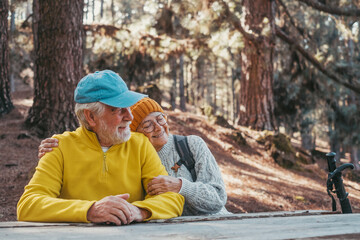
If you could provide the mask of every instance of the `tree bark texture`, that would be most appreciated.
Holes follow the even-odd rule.
[[[189,71],[189,80],[188,95],[189,99],[188,103],[192,105],[196,105],[196,96],[195,96],[197,93],[197,76],[195,71],[196,71],[195,61],[191,60],[190,62]]]
[[[2,0],[0,3],[0,116],[4,115],[10,112],[13,108],[13,106],[10,95],[9,78],[9,60],[8,37],[8,13],[9,9],[8,0]]]
[[[16,30],[15,19],[16,15],[15,17],[16,13],[15,12],[15,7],[13,3],[10,3],[10,14],[11,12],[10,19],[10,32],[12,33]],[[5,0],[2,1],[4,2],[8,2],[7,0],[3,1]],[[13,0],[12,2],[14,2]]]
[[[176,88],[177,82],[177,62],[175,57],[173,56],[170,57],[171,75],[173,80],[173,84],[170,90],[170,101],[171,107],[174,111],[176,107],[177,87]]]
[[[195,94],[195,103],[198,107],[199,104],[200,106],[205,104],[203,99],[205,98],[205,85],[207,84],[207,80],[205,80],[205,61],[203,56],[198,57],[195,64],[196,70],[196,82],[197,82]]]
[[[360,170],[359,157],[359,150],[357,146],[351,146],[350,153],[351,164],[352,162],[354,165],[354,169],[356,170]]]
[[[274,2],[271,0],[243,0],[244,17],[242,22],[244,29],[246,29],[254,35],[254,39],[248,39],[245,42],[245,47],[241,54],[241,63],[242,65],[241,84],[239,106],[239,117],[238,124],[251,127],[258,130],[273,130],[277,129],[276,122],[274,115],[273,88],[273,64],[274,42],[274,21],[273,6]]]
[[[103,18],[104,8],[104,0],[101,0],[100,10],[100,14],[101,20]]]
[[[185,93],[184,80],[184,64],[183,55],[180,56],[179,69],[179,86],[180,104],[180,110],[182,111],[186,111]]]
[[[77,121],[74,112],[74,90],[77,83],[83,75],[82,68],[83,40],[83,14],[84,0],[34,0],[34,37],[35,65],[34,94],[34,102],[25,123],[26,127],[34,132],[40,137],[50,136],[52,134],[75,129],[77,125]]]

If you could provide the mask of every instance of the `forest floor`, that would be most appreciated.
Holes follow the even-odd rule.
[[[232,136],[233,130],[216,125],[203,116],[175,111],[167,111],[171,132],[177,134],[188,135],[192,134],[201,136],[206,142],[217,160],[223,175],[228,196],[226,207],[230,212],[239,213],[302,210],[331,210],[331,200],[326,191],[327,168],[325,160],[318,159],[318,162],[305,165],[297,170],[283,168],[276,163],[265,146],[255,141],[265,133],[254,131],[248,128],[238,127],[247,143],[239,145]],[[15,108],[11,113],[0,118],[0,221],[16,221],[16,204],[31,176],[38,161],[37,152],[40,139],[31,135],[22,127],[29,108],[32,104],[32,90],[28,88],[21,88],[12,94],[12,98]],[[345,173],[344,181],[346,190],[349,194],[349,198],[354,212],[360,212],[360,184],[347,178]],[[327,153],[326,145],[319,142],[319,150]],[[298,139],[291,139],[294,146],[299,145]]]

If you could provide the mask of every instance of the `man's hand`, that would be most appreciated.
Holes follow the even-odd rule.
[[[156,195],[161,194],[167,192],[172,192],[179,193],[180,190],[182,186],[182,182],[180,179],[169,176],[165,176],[161,175],[152,179],[148,184],[148,186],[147,191],[149,195]]]
[[[47,138],[43,140],[42,140],[38,148],[38,156],[39,160],[43,155],[44,157],[45,153],[52,151],[54,147],[58,147],[58,139],[54,138]]]
[[[139,208],[126,201],[129,197],[129,194],[120,194],[122,195],[110,196],[106,197],[97,202],[92,205],[88,211],[87,216],[88,221],[95,223],[113,223],[117,225],[124,225],[129,224],[134,221],[138,222],[142,221],[150,216],[150,212],[144,209]]]

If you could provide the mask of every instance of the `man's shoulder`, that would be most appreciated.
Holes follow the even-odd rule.
[[[131,132],[131,136],[129,140],[125,142],[115,146],[111,148],[111,152],[117,151],[122,154],[126,153],[131,155],[134,161],[135,161],[135,159],[139,160],[140,162],[144,162],[148,161],[150,156],[156,156],[158,159],[155,149],[152,145],[147,137],[141,133]]]
[[[126,143],[126,145],[130,146],[133,148],[145,149],[148,148],[153,148],[149,140],[144,134],[136,132],[131,132],[131,136],[129,140]]]
[[[80,137],[81,133],[81,127],[80,127],[74,131],[66,131],[61,134],[54,135],[51,137],[56,138],[63,141],[66,140],[76,139],[76,138]]]
[[[148,139],[144,134],[136,132],[131,132],[131,136],[130,141],[143,142],[149,141],[148,140]]]

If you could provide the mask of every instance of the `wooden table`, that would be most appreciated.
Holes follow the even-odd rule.
[[[0,222],[0,239],[37,239],[100,239],[104,240],[111,239],[168,239],[172,240],[181,239],[298,239],[302,238],[309,239],[360,239],[360,214],[345,214],[333,213],[325,211],[296,211],[292,212],[276,212],[241,214],[237,214],[218,216],[206,216],[182,217],[165,220],[157,220],[144,223],[140,223],[123,226],[112,226],[91,224],[75,223],[45,223],[23,222]]]

